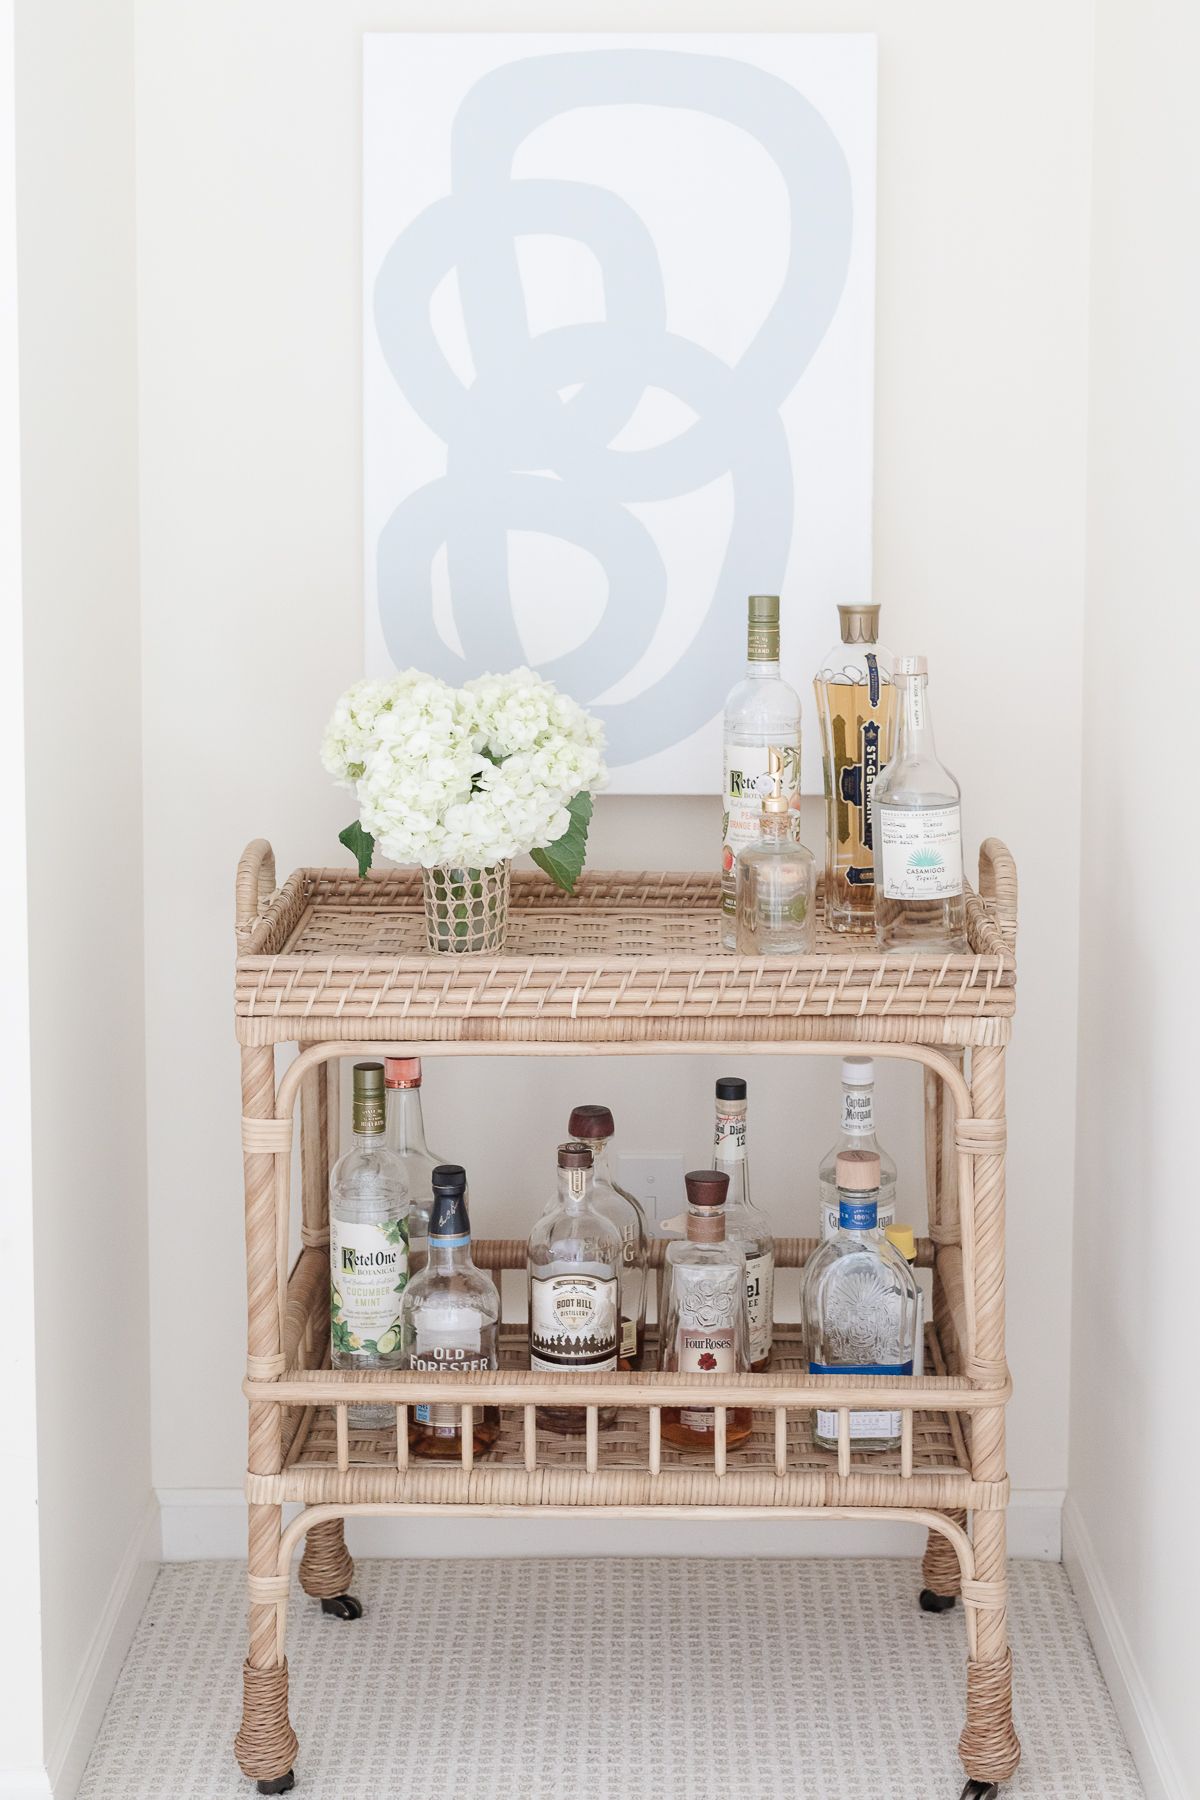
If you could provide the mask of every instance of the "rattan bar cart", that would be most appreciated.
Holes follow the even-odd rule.
[[[532,1515],[573,1511],[651,1516],[893,1517],[928,1527],[921,1605],[934,1612],[964,1601],[968,1643],[966,1722],[958,1745],[973,1800],[989,1800],[1018,1764],[1006,1627],[1005,1406],[1011,1391],[1004,1346],[1005,1055],[1015,1003],[1016,867],[1004,844],[990,838],[981,849],[978,893],[968,896],[969,955],[885,956],[824,934],[810,957],[743,958],[719,951],[716,875],[587,873],[569,900],[538,873],[516,873],[504,955],[432,956],[425,949],[418,873],[300,869],[277,888],[273,853],[265,839],[250,844],[237,872],[236,1029],[241,1048],[248,1296],[249,1643],[237,1761],[263,1794],[289,1790],[298,1746],[289,1718],[285,1633],[290,1561],[302,1537],[301,1586],[329,1612],[358,1617],[342,1520],[354,1513]],[[600,1376],[531,1374],[520,1327],[506,1327],[499,1372],[448,1377],[390,1372],[336,1373],[329,1365],[327,1175],[337,1153],[340,1059],[374,1055],[526,1056],[700,1054],[719,1046],[739,1055],[862,1053],[923,1064],[928,1233],[917,1259],[934,1272],[925,1375],[909,1378],[808,1376],[794,1326],[778,1325],[773,1369],[723,1380],[652,1373]],[[408,1459],[407,1407],[434,1397],[464,1406],[462,1465]],[[718,1410],[711,1466],[679,1453],[660,1436],[661,1406],[688,1404],[699,1388]],[[849,1409],[867,1406],[901,1411],[904,1437],[896,1455],[850,1454]],[[564,1439],[537,1430],[537,1408],[568,1393],[586,1413],[586,1435]],[[396,1408],[396,1426],[383,1433],[349,1430],[347,1410],[366,1390]],[[302,1249],[288,1269],[291,1168],[297,1108],[301,1157]],[[471,1407],[500,1406],[502,1435],[487,1459],[472,1461]],[[524,1268],[524,1242],[486,1239],[474,1247],[481,1268]],[[754,1407],[752,1440],[726,1456],[723,1407]],[[839,1411],[841,1444],[836,1456],[813,1445],[815,1406]],[[813,1240],[779,1240],[779,1266],[802,1265]],[[279,1043],[301,1048],[281,1076],[274,1060]],[[617,1406],[617,1426],[598,1431],[598,1409]],[[299,1502],[301,1513],[284,1529],[283,1504]]]

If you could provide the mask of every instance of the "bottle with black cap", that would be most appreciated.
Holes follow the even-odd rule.
[[[458,1164],[442,1164],[433,1169],[427,1262],[405,1291],[402,1315],[402,1341],[407,1368],[436,1375],[497,1369],[500,1297],[492,1278],[476,1267],[472,1259],[465,1170]],[[422,1401],[410,1410],[409,1439],[411,1450],[420,1457],[459,1460],[462,1449],[462,1402]],[[474,1455],[481,1456],[494,1446],[501,1426],[498,1407],[477,1407],[473,1414]]]
[[[595,1104],[577,1105],[571,1112],[568,1126],[569,1138],[589,1144],[593,1155],[593,1206],[615,1224],[622,1238],[622,1258],[619,1277],[620,1328],[619,1367],[624,1370],[641,1369],[644,1351],[647,1280],[647,1230],[644,1212],[636,1198],[616,1182],[612,1167],[612,1142],[616,1129],[610,1108]]]
[[[773,1340],[774,1239],[767,1218],[751,1201],[747,1152],[747,1082],[741,1077],[722,1077],[716,1081],[716,1118],[713,1166],[729,1176],[729,1193],[725,1210],[727,1236],[740,1245],[746,1260],[749,1349],[752,1370],[762,1373],[769,1365]]]
[[[616,1225],[594,1206],[592,1150],[586,1142],[574,1141],[558,1147],[558,1192],[534,1227],[529,1239],[528,1262],[531,1368],[543,1372],[582,1371],[594,1374],[616,1372],[619,1361],[619,1275],[622,1263],[622,1239]],[[539,1408],[539,1424],[562,1433],[583,1433],[586,1428],[586,1413],[582,1406]],[[602,1409],[599,1423],[607,1425],[615,1420],[616,1408]]]
[[[666,1250],[661,1351],[661,1370],[720,1378],[749,1370],[745,1258],[739,1245],[726,1235],[726,1204],[730,1178],[724,1170],[700,1170],[684,1176],[688,1205],[686,1239],[669,1242]],[[662,1436],[678,1448],[713,1454],[716,1414],[712,1407],[662,1408]],[[752,1425],[750,1408],[736,1407],[726,1412],[726,1449],[736,1447],[749,1437]]]

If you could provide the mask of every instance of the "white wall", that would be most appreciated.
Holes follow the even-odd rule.
[[[61,1793],[70,1789],[92,1710],[122,1654],[121,1637],[144,1596],[145,1525],[150,1497],[142,945],[140,642],[137,539],[136,360],[132,5],[33,0],[16,11],[16,160],[33,1148],[32,1189],[44,1731],[46,1756]]]
[[[233,869],[246,839],[270,834],[282,868],[336,859],[347,799],[320,772],[316,747],[333,696],[360,672],[360,41],[364,28],[554,28],[558,5],[230,0],[193,8],[144,1],[138,6],[138,153],[141,466],[154,1477],[159,1490],[235,1488],[244,1469],[242,1260],[237,1064],[229,1013]],[[770,0],[747,5],[594,0],[571,13],[579,28],[864,28],[880,32],[880,189],[876,569],[889,641],[929,652],[941,746],[965,787],[967,836],[1006,835],[1023,871],[1020,1029],[1012,1062],[1011,1319],[1015,1378],[1010,1467],[1021,1490],[1064,1487],[1076,968],[1067,946],[1077,898],[1088,164],[1088,4],[1012,4],[1002,16],[946,0],[830,6]],[[479,1230],[522,1232],[550,1182],[548,1154],[584,1076],[578,1069],[528,1074],[493,1064],[486,1101],[451,1073],[428,1082],[430,1135],[472,1167]],[[832,1135],[833,1067],[757,1064],[754,1091],[756,1178],[780,1231],[810,1228],[815,1164]],[[628,1065],[606,1066],[583,1097],[611,1099],[627,1149],[704,1154],[714,1060],[702,1068],[661,1064],[653,1089]],[[602,801],[591,856],[596,865],[690,867],[712,864],[717,836],[716,802]],[[916,1078],[899,1070],[883,1085],[886,1129],[917,1195]],[[177,1275],[184,1265],[199,1307],[194,1331],[179,1329]]]
[[[1195,594],[1200,557],[1200,349],[1195,328],[1200,312],[1200,157],[1193,75],[1200,58],[1200,16],[1188,0],[1143,0],[1136,8],[1101,0],[1097,8],[1084,760],[1077,1212],[1067,1559],[1152,1799],[1193,1793],[1195,1688],[1200,1581],[1189,1528],[1200,1469],[1190,1378],[1200,1244],[1194,1163],[1197,1007],[1200,1000],[1195,944],[1195,674],[1200,658]]]

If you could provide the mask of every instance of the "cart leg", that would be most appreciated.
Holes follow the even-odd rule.
[[[310,1526],[299,1571],[300,1585],[309,1596],[320,1599],[323,1612],[347,1620],[359,1619],[364,1611],[360,1601],[348,1591],[353,1578],[354,1564],[345,1543],[343,1520],[339,1517]]]
[[[257,1781],[260,1794],[286,1793],[294,1785],[293,1769],[298,1746],[288,1715],[288,1667],[279,1647],[279,1598],[265,1598],[273,1590],[286,1592],[286,1580],[277,1575],[282,1519],[280,1506],[251,1504],[249,1508],[250,1630],[249,1656],[243,1666],[243,1718],[235,1743],[235,1757],[244,1774]]]
[[[968,1662],[967,1689],[967,1720],[959,1742],[960,1757],[968,1776],[984,1788],[1007,1779],[1015,1771],[1020,1759],[1020,1746],[1012,1719],[1012,1657],[1007,1642],[1007,1590],[1005,1552],[1005,1514],[1001,1510],[976,1513],[974,1525],[976,1576],[964,1591],[965,1600],[977,1608],[977,1654]]]
[[[918,1600],[923,1611],[939,1613],[953,1609],[957,1597],[961,1592],[961,1570],[958,1556],[952,1543],[942,1532],[930,1529],[921,1571],[923,1586]],[[965,1531],[967,1523],[967,1512],[962,1509],[946,1509],[946,1516]]]

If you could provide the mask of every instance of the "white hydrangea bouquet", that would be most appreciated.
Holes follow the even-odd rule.
[[[425,872],[427,923],[432,905],[441,909],[439,932],[430,924],[431,947],[479,948],[477,927],[501,885],[506,903],[509,861],[525,852],[565,891],[572,892],[583,866],[594,795],[606,782],[603,726],[579,705],[526,667],[504,675],[485,675],[458,688],[417,670],[406,670],[387,680],[358,682],[339,699],[321,745],[323,766],[358,797],[358,819],[339,835],[365,875],[377,850],[394,862],[420,865]]]

